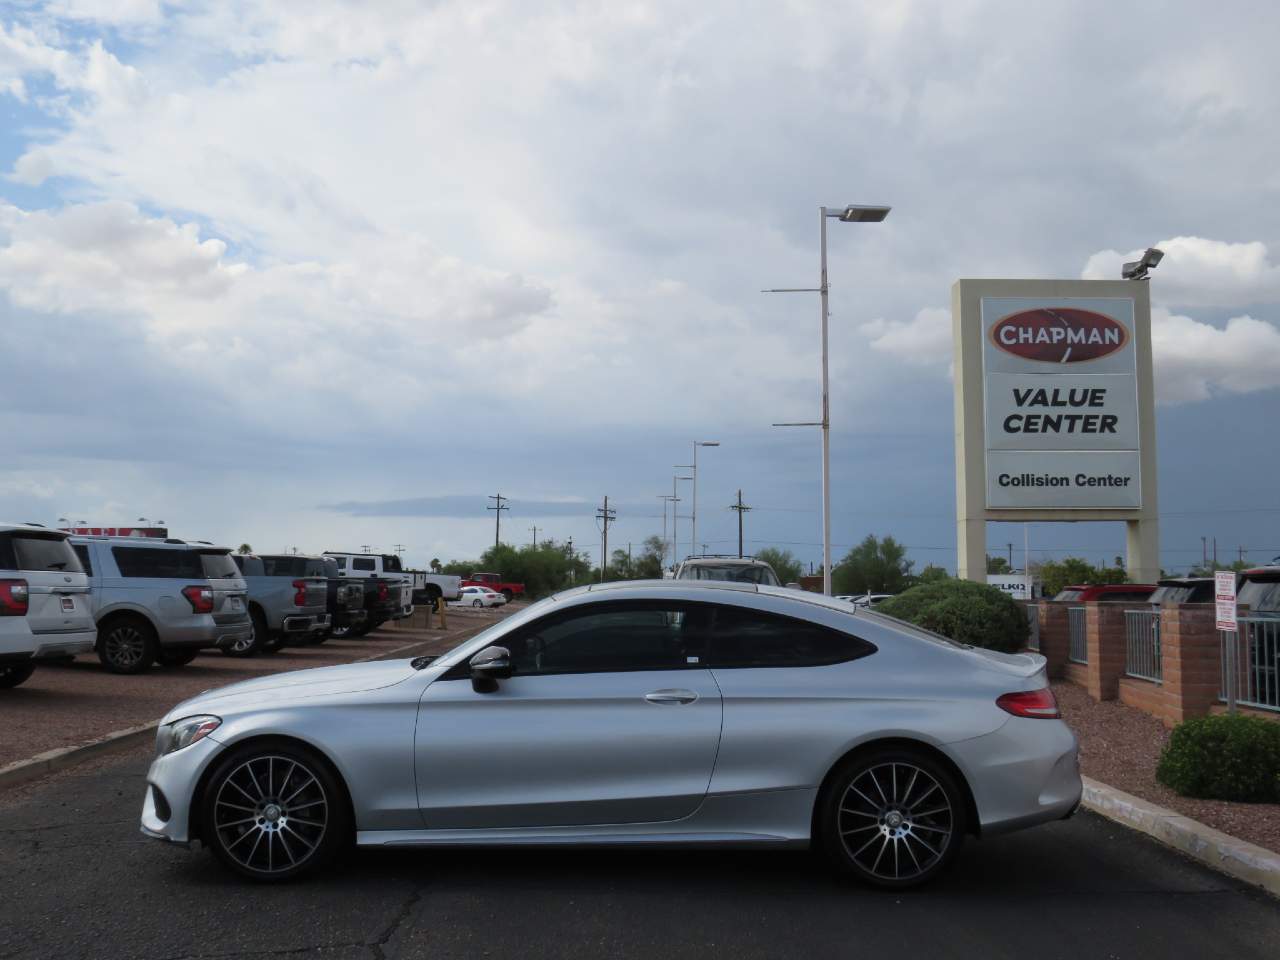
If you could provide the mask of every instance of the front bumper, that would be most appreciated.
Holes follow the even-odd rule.
[[[193,838],[190,821],[193,795],[201,776],[223,749],[223,745],[208,736],[188,747],[155,759],[149,768],[140,824],[141,832],[146,836],[175,843],[186,844]]]

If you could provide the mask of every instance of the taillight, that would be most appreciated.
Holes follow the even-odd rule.
[[[213,592],[210,587],[193,585],[183,588],[182,593],[192,606],[193,612],[198,613],[212,613],[214,609]]]
[[[306,593],[307,584],[305,580],[295,580],[291,582],[295,590],[294,601],[294,606],[305,606],[307,602]]]
[[[29,590],[27,581],[19,579],[0,580],[0,616],[24,616],[28,613],[29,601]]]
[[[377,596],[378,600],[383,601],[389,599],[389,591],[386,583],[379,583]]]
[[[1046,687],[1037,690],[1011,693],[1007,693],[997,698],[996,703],[1000,708],[1015,716],[1030,718],[1060,718],[1061,715],[1052,690]]]

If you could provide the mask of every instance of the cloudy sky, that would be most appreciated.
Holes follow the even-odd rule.
[[[155,0],[0,1],[0,424],[0,515],[20,521],[165,519],[175,534],[267,549],[405,545],[411,562],[474,556],[493,538],[486,494],[510,496],[503,539],[568,538],[588,549],[600,542],[592,512],[606,493],[619,512],[611,543],[637,542],[662,528],[662,500],[695,438],[723,442],[700,455],[698,539],[721,551],[736,548],[731,499],[743,488],[751,545],[785,544],[807,561],[820,558],[818,435],[768,424],[818,416],[818,303],[809,295],[762,296],[760,288],[817,283],[817,206],[855,201],[893,204],[883,225],[834,225],[831,232],[834,534],[838,552],[870,532],[899,536],[919,563],[955,564],[949,288],[956,277],[1114,277],[1130,253],[1156,243],[1168,254],[1153,278],[1163,565],[1179,569],[1200,558],[1202,536],[1259,561],[1280,553],[1280,443],[1280,72],[1274,54],[1280,8],[1254,3],[1065,3],[937,2],[608,3],[396,2],[169,3]],[[1029,530],[1032,550],[1110,558],[1123,549],[1122,525],[1038,525]],[[1022,546],[1022,527],[991,525],[992,550]]]

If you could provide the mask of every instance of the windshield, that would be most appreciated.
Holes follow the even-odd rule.
[[[1280,579],[1274,580],[1246,580],[1239,589],[1237,601],[1241,606],[1247,606],[1251,612],[1259,612],[1280,613]]]
[[[778,579],[770,567],[743,564],[699,565],[687,565],[681,570],[680,579],[724,581],[731,582],[739,582],[771,586],[780,586]]]

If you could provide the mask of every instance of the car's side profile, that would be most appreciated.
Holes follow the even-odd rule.
[[[1004,655],[961,647],[891,619],[798,591],[738,584],[692,584],[669,580],[576,589],[533,605],[436,659],[363,663],[273,676],[209,692],[174,708],[161,725],[142,816],[145,834],[182,843],[198,838],[231,868],[254,879],[285,879],[318,868],[343,845],[594,844],[820,846],[840,868],[873,883],[896,888],[925,881],[944,868],[968,833],[982,835],[1060,818],[1073,812],[1081,793],[1074,736],[1059,719],[1039,655]]]

